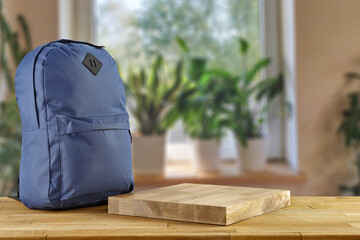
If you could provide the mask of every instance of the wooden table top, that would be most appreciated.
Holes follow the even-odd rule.
[[[249,239],[360,239],[360,197],[291,197],[291,206],[237,223],[229,226],[221,226],[136,217],[107,214],[107,205],[79,209],[59,211],[29,210],[20,203],[10,198],[0,198],[0,239],[129,239],[189,239],[193,240],[202,239]]]

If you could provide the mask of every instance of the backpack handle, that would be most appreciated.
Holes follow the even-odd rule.
[[[78,41],[66,39],[61,39],[54,42],[64,43],[62,44],[74,43],[83,44],[91,46],[98,48],[104,48],[104,46],[101,46],[97,45],[87,42],[82,41]]]

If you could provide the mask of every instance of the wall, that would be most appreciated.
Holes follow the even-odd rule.
[[[301,193],[308,195],[329,195],[337,194],[338,183],[352,179],[354,175],[355,167],[349,164],[350,155],[344,148],[340,136],[335,132],[341,121],[341,112],[346,103],[345,93],[352,89],[356,89],[359,85],[347,84],[344,78],[344,73],[350,70],[360,70],[360,16],[359,12],[360,6],[360,1],[356,0],[341,1],[337,0],[297,0],[295,4],[296,24],[296,61],[297,67],[296,80],[298,139],[299,161],[299,169],[305,173],[308,180]]]
[[[29,26],[33,47],[34,48],[47,42],[57,39],[58,35],[57,18],[57,0],[3,0],[3,11],[6,18],[10,24],[13,30],[19,30],[19,26],[18,22],[16,18],[18,14],[22,14],[25,18]],[[0,101],[4,100],[7,91],[7,87],[4,80],[3,82],[0,78]],[[20,34],[20,44],[24,46],[24,41],[22,34]],[[16,66],[12,66],[13,71],[15,75]]]
[[[13,28],[17,29],[18,25],[16,19],[17,14],[23,14],[28,23],[30,27],[31,36],[33,44],[33,47],[46,43],[53,40],[56,40],[58,36],[57,0],[3,0],[4,12],[6,17],[10,22]]]

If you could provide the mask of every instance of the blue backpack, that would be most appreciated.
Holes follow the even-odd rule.
[[[58,40],[39,47],[27,54],[17,68],[15,82],[16,94],[22,122],[22,149],[19,182],[19,197],[21,202],[29,208],[44,209],[62,209],[106,203],[109,196],[132,192],[134,185],[131,156],[131,136],[129,122],[129,116],[126,109],[124,87],[118,71],[116,62],[102,46],[97,46],[89,43],[69,40]]]

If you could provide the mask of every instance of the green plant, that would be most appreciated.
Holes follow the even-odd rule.
[[[263,128],[265,120],[265,116],[268,106],[266,102],[261,105],[260,101],[265,98],[268,102],[283,91],[283,80],[280,76],[267,78],[263,80],[259,80],[259,75],[270,63],[270,58],[261,58],[251,66],[247,66],[247,57],[250,47],[248,41],[242,38],[239,38],[239,52],[242,59],[242,73],[238,76],[233,78],[231,87],[233,90],[231,96],[230,103],[232,107],[231,111],[227,111],[228,119],[231,128],[242,145],[247,146],[247,139],[263,137]]]
[[[265,100],[268,106],[274,102],[279,106],[278,110],[280,111],[275,112],[276,116],[274,117],[279,117],[286,118],[291,117],[292,113],[292,104],[288,101],[286,100],[285,93],[285,80],[283,75],[279,73],[279,76],[275,78],[270,78],[265,81],[261,81],[259,84],[258,90],[256,96],[256,100],[259,101]],[[279,98],[279,101],[276,101],[277,98]]]
[[[339,189],[343,191],[351,191],[355,195],[360,195],[360,91],[350,92],[347,96],[348,100],[348,105],[346,109],[342,112],[343,120],[338,129],[338,132],[344,136],[344,142],[345,146],[351,149],[353,153],[354,162],[357,168],[358,174],[358,179],[357,183],[351,186],[344,185],[340,185]],[[360,74],[351,72],[346,74],[346,78],[349,79],[360,80]]]
[[[6,185],[3,184],[3,189],[0,189],[0,194],[8,194],[15,190],[15,184],[18,173],[21,151],[21,120],[14,91],[14,75],[15,71],[11,67],[11,65],[17,66],[25,55],[32,49],[29,30],[26,21],[22,15],[18,15],[17,19],[21,27],[21,30],[25,40],[26,45],[25,49],[21,49],[19,41],[19,33],[12,30],[9,24],[5,18],[2,11],[2,1],[0,1],[0,67],[1,73],[3,73],[9,90],[5,100],[0,105],[0,179],[3,181],[12,180],[13,184],[12,188],[5,191]],[[13,64],[10,64],[12,59]]]
[[[21,154],[21,142],[22,138],[21,125],[21,121],[17,105],[16,98],[15,94],[11,94],[11,96],[5,101],[0,104],[1,113],[0,122],[0,180],[13,180],[13,184],[15,182],[18,175],[19,170],[19,166]],[[6,185],[3,185],[3,189],[0,190],[1,192],[5,192]]]
[[[221,70],[207,68],[207,59],[195,56],[191,56],[191,52],[185,41],[178,36],[176,40],[179,46],[185,54],[185,68],[187,83],[176,102],[176,106],[171,113],[177,116],[180,115],[184,125],[184,130],[191,138],[198,139],[211,139],[215,138],[219,139],[224,133],[225,121],[223,117],[224,99],[226,84],[226,78],[222,75],[223,71]]]
[[[127,81],[124,82],[126,92],[128,96],[128,105],[131,112],[135,118],[138,126],[139,132],[143,135],[162,135],[177,119],[179,117],[173,114],[169,115],[176,99],[180,96],[183,80],[182,76],[183,62],[178,60],[178,62],[173,70],[170,74],[166,71],[163,58],[159,55],[154,61],[149,72],[142,68],[138,71],[130,69],[127,77]]]
[[[197,138],[218,138],[222,136],[224,128],[231,128],[240,142],[246,147],[248,139],[262,137],[265,118],[269,104],[278,96],[281,95],[281,103],[285,102],[283,94],[284,92],[284,80],[281,75],[260,80],[259,76],[262,70],[266,68],[270,63],[270,58],[262,58],[255,62],[253,66],[247,66],[250,47],[249,41],[239,37],[239,50],[242,61],[242,72],[238,75],[230,73],[223,69],[208,69],[206,66],[206,59],[191,56],[191,52],[184,39],[177,37],[177,43],[186,55],[187,61],[187,75],[190,81],[195,84],[191,87],[195,90],[192,95],[180,100],[178,104],[180,110],[183,117],[186,132],[192,137]]]

